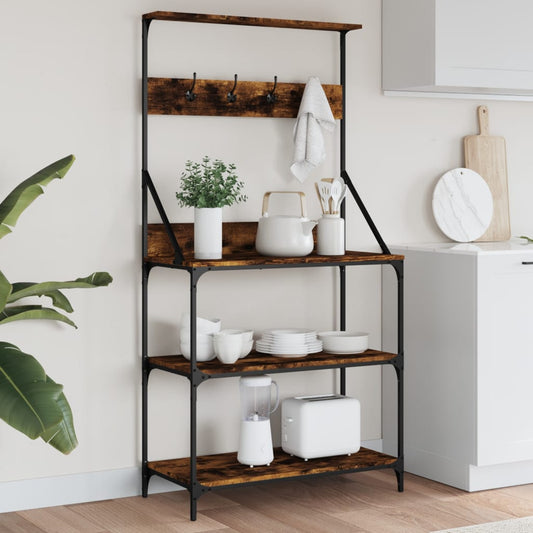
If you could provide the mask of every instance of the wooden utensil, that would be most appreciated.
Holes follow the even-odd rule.
[[[488,185],[492,193],[494,204],[494,211],[491,223],[486,232],[476,241],[503,241],[511,238],[509,211],[506,154],[505,138],[489,135],[488,106],[478,106],[478,115],[480,134],[464,137],[465,166],[481,175]]]

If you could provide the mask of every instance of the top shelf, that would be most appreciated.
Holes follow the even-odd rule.
[[[363,28],[361,24],[351,24],[316,21],[309,21],[265,18],[234,16],[207,14],[184,13],[178,12],[156,11],[142,15],[144,20],[182,21],[183,22],[203,23],[266,27],[313,30],[346,32]]]

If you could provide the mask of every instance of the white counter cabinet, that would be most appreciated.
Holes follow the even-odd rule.
[[[405,466],[406,471],[471,491],[533,482],[533,320],[533,245],[506,242],[498,243],[410,245],[392,249],[405,256]],[[390,450],[394,445],[388,414],[384,413],[384,446]],[[384,314],[385,350],[388,335],[393,333],[392,311]],[[384,296],[395,287],[384,272]],[[384,381],[393,377],[385,373]]]
[[[533,45],[533,36],[530,23],[533,16],[533,2],[528,0],[400,0],[382,0],[382,16],[383,88],[386,92],[441,93],[468,95],[488,95],[511,99],[530,99],[533,95],[533,58],[530,52]]]

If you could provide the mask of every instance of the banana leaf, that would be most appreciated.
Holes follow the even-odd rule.
[[[8,281],[0,270],[0,312],[3,310],[6,304],[12,290],[12,286]]]
[[[39,196],[44,193],[43,187],[55,178],[63,178],[70,168],[76,158],[72,154],[49,165],[21,183],[14,189],[7,196],[0,205],[0,239],[11,232],[11,227],[15,226],[18,219],[22,212]]]
[[[60,423],[45,431],[41,436],[43,440],[64,454],[68,454],[75,449],[78,443],[74,428],[72,411],[68,402],[63,392],[61,392],[57,400],[57,404],[63,414],[63,417]],[[46,381],[55,384],[53,380],[48,376],[46,376]]]
[[[40,319],[55,320],[60,321],[72,326],[77,329],[76,324],[66,316],[53,309],[43,307],[39,305],[23,305],[21,306],[6,306],[0,313],[0,325],[19,320]]]
[[[14,283],[12,293],[7,297],[7,304],[26,297],[35,296],[46,296],[51,298],[53,305],[67,312],[72,312],[73,310],[67,298],[57,289],[80,288],[94,288],[108,285],[112,281],[112,277],[106,272],[95,272],[89,276],[82,278],[78,278],[72,281],[59,282],[23,283]]]
[[[73,309],[69,301],[61,291],[48,288],[44,291],[39,289],[36,292],[35,288],[39,285],[45,285],[41,283],[29,282],[19,282],[13,284],[11,293],[7,299],[7,303],[11,303],[27,296],[45,296],[50,298],[54,306],[63,310],[69,313],[73,312]]]
[[[33,356],[22,352],[17,346],[4,342],[0,342],[0,418],[32,439],[35,439],[51,428],[57,426],[63,418],[63,414],[58,402],[63,386],[47,380],[44,369]]]

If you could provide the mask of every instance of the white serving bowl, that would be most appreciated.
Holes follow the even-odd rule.
[[[197,342],[202,342],[207,343],[212,342],[213,338],[213,334],[196,333],[198,334],[196,336]],[[180,331],[180,341],[183,342],[190,342],[190,333],[189,329],[184,329],[183,327]]]
[[[197,341],[196,346],[196,358],[197,362],[209,361],[215,358],[213,339],[210,335],[208,341]],[[184,357],[188,360],[190,360],[190,342],[188,341],[181,340],[180,345],[181,351]]]
[[[253,347],[254,342],[252,338],[251,340],[247,340],[243,341],[242,350],[240,355],[240,359],[245,357],[250,353]]]
[[[201,317],[197,317],[197,321],[196,325],[197,333],[206,334],[211,334],[219,332],[221,328],[221,321],[219,318],[207,319]],[[185,312],[182,316],[180,325],[182,329],[187,329],[185,330],[190,331],[190,314]]]
[[[319,339],[323,342],[323,351],[327,353],[338,354],[345,354],[360,353],[368,349],[368,333],[361,332],[331,331],[324,332],[319,332],[318,335]]]
[[[242,333],[231,333],[221,332],[214,335],[214,349],[216,357],[223,363],[228,364],[233,364],[239,359],[243,349],[243,337]]]

